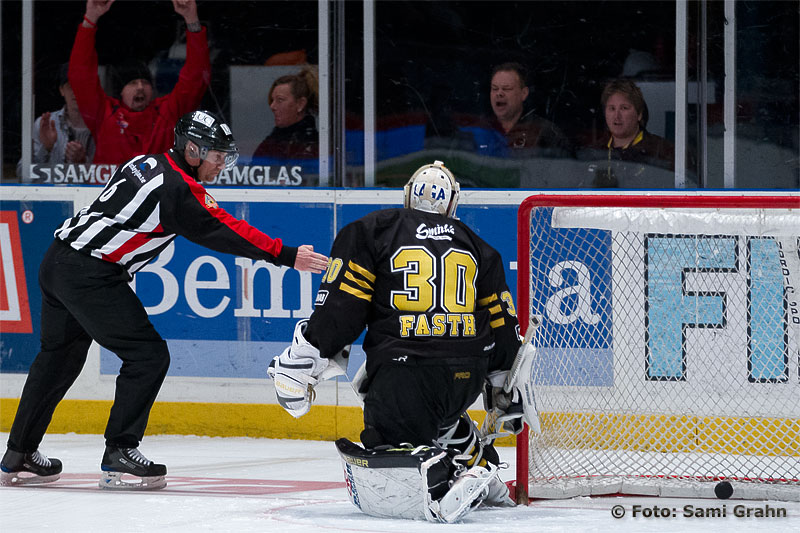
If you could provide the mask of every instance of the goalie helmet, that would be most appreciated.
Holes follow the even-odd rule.
[[[177,122],[175,128],[175,137],[174,148],[182,155],[189,141],[200,149],[196,156],[205,161],[209,151],[213,150],[225,153],[225,168],[230,171],[238,160],[239,152],[230,127],[218,116],[208,111],[199,110],[185,114]]]
[[[404,188],[404,207],[432,213],[436,213],[454,218],[460,192],[460,187],[450,170],[446,168],[442,161],[436,161],[432,164],[424,165],[413,174]]]

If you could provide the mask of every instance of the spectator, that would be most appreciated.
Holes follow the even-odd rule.
[[[173,0],[174,10],[184,18],[187,28],[187,46],[186,61],[180,73],[178,81],[171,93],[155,99],[150,71],[141,63],[127,63],[115,69],[116,80],[120,90],[115,98],[107,95],[101,86],[98,74],[98,59],[95,47],[95,38],[98,19],[108,11],[114,0],[87,0],[85,16],[78,29],[70,58],[69,77],[81,113],[97,144],[94,162],[100,164],[120,164],[139,154],[164,152],[172,146],[174,125],[179,117],[198,107],[210,81],[210,64],[206,29],[199,22],[195,0]]]
[[[318,132],[315,122],[315,116],[318,111],[318,74],[310,67],[306,67],[298,73],[279,77],[273,84],[268,94],[268,104],[274,116],[275,126],[270,134],[259,144],[253,155],[253,163],[263,162],[265,158],[276,159],[318,159]]]
[[[67,163],[78,164],[91,164],[95,151],[95,143],[79,111],[77,103],[68,79],[68,64],[64,63],[59,69],[58,78],[58,89],[64,100],[65,104],[61,109],[53,112],[46,112],[34,122],[32,137],[33,144],[32,163],[51,165]],[[21,175],[21,160],[17,169],[17,175]]]
[[[604,111],[607,133],[590,149],[591,159],[603,162],[594,165],[594,179],[593,183],[594,187],[674,186],[674,166],[675,152],[673,143],[646,130],[648,118],[648,109],[640,88],[630,79],[621,78],[607,82],[601,95],[601,107]]]
[[[42,291],[41,350],[31,366],[8,439],[8,448],[0,463],[0,484],[44,483],[58,480],[63,464],[37,451],[56,407],[82,371],[92,339],[115,353],[123,361],[105,434],[106,448],[101,462],[101,489],[157,489],[165,486],[166,465],[150,462],[138,450],[152,407],[169,367],[170,358],[167,344],[155,330],[140,300],[128,284],[134,274],[157,256],[179,235],[221,253],[228,253],[320,274],[328,263],[325,256],[314,252],[312,246],[289,247],[224,211],[201,184],[212,181],[222,169],[234,166],[239,153],[229,126],[210,112],[196,111],[180,117],[174,131],[174,147],[164,154],[140,155],[119,167],[97,199],[55,230],[55,238],[41,263],[39,280]]]
[[[530,88],[527,81],[527,70],[521,64],[514,62],[507,62],[493,68],[490,89],[490,97],[493,114],[483,125],[483,129],[491,133],[487,139],[485,132],[474,131],[479,152],[487,155],[520,156],[571,157],[572,151],[568,139],[556,125],[530,111],[525,112],[525,103],[530,93]]]

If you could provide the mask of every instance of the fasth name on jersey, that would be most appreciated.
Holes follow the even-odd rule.
[[[453,226],[449,224],[438,224],[433,227],[428,227],[424,222],[416,228],[416,238],[421,240],[425,239],[444,240],[452,240],[451,235],[455,235],[455,230]]]
[[[471,313],[435,313],[430,318],[425,314],[399,315],[401,337],[405,338],[410,336],[423,337],[433,336],[441,337],[449,333],[449,336],[454,337],[461,335],[472,338],[476,335],[475,316]]]

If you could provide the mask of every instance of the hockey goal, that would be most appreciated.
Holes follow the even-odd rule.
[[[523,331],[533,314],[541,319],[533,339],[537,356],[524,380],[534,393],[542,427],[540,435],[525,431],[517,439],[517,500],[608,494],[714,497],[714,488],[721,479],[732,483],[735,498],[800,500],[800,194],[768,196],[642,195],[537,195],[524,200],[518,214],[518,310]]]

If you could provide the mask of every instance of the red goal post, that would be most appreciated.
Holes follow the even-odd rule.
[[[714,498],[713,487],[720,479],[733,482],[735,498],[800,500],[800,256],[800,194],[653,194],[545,194],[528,197],[518,210],[518,313],[523,335],[533,313],[542,318],[533,340],[537,355],[525,381],[535,395],[542,426],[540,435],[529,435],[527,429],[517,437],[517,500],[617,493]]]

